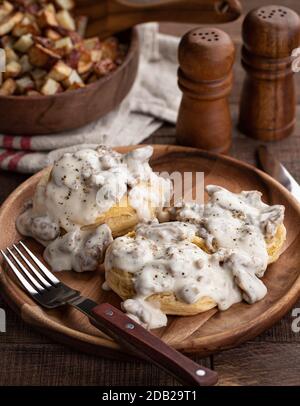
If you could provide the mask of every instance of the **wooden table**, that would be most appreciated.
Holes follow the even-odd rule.
[[[152,365],[136,361],[126,362],[105,359],[79,353],[63,346],[35,332],[19,319],[0,299],[0,307],[5,309],[7,316],[7,334],[0,334],[0,385],[175,385],[176,381]],[[193,357],[219,372],[220,385],[300,385],[300,333],[293,333],[291,326],[293,319],[291,310],[280,322],[254,340],[233,349],[212,356],[202,361],[197,356]],[[300,90],[298,98],[297,126],[293,136],[285,140],[270,144],[270,148],[295,176],[300,183]],[[240,33],[241,19],[237,22],[221,26],[233,37],[238,49],[238,53],[235,68],[235,83],[230,99],[233,118],[235,123],[238,111],[238,102],[241,85],[244,75],[239,63]],[[234,141],[230,154],[249,163],[254,163],[254,154],[257,143],[234,130]],[[19,174],[0,172],[0,203],[27,177]],[[146,143],[175,144],[174,127],[166,124],[147,140]],[[162,24],[161,31],[180,35],[191,26],[174,24]],[[246,11],[256,6],[269,3],[269,1],[252,0],[242,2]],[[282,4],[292,8],[300,13],[299,0],[281,0]],[[297,87],[300,89],[300,72],[296,77]],[[300,300],[295,308],[300,308]]]

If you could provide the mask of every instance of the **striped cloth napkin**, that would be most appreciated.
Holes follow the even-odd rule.
[[[37,136],[15,136],[6,134],[0,135],[0,169],[28,173],[33,173],[49,165],[59,156],[63,153],[70,150],[77,150],[88,145],[104,144],[113,146],[137,144],[150,135],[166,121],[175,123],[181,96],[177,86],[177,49],[179,39],[168,35],[160,34],[156,23],[150,23],[139,26],[140,40],[140,62],[138,74],[134,85],[130,92],[117,109],[102,118],[79,129],[58,134]]]

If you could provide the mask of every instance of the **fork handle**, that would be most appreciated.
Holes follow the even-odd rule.
[[[108,303],[103,303],[92,309],[92,318],[90,318],[91,323],[100,330],[113,338],[123,346],[128,348],[130,352],[150,361],[174,376],[178,380],[185,384],[203,386],[214,385],[217,381],[217,373],[198,364],[169,346],[160,339],[125,315],[124,313]]]

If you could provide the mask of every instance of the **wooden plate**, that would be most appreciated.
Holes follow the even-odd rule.
[[[137,72],[139,56],[139,43],[137,30],[134,28],[118,34],[120,41],[129,45],[128,51],[124,61],[116,70],[93,83],[89,84],[83,88],[72,91],[66,91],[55,95],[45,96],[0,96],[0,132],[3,133],[27,135],[36,135],[51,134],[78,128],[83,126],[103,116],[118,106],[130,90],[134,82]]]
[[[263,300],[253,305],[240,303],[223,312],[213,310],[193,317],[170,317],[168,326],[155,332],[170,344],[181,350],[188,352],[198,352],[204,356],[210,353],[234,346],[257,335],[280,319],[295,303],[300,293],[300,236],[298,231],[300,226],[300,206],[286,190],[269,176],[251,166],[225,156],[219,156],[191,148],[172,146],[154,146],[154,155],[151,163],[155,171],[205,172],[205,184],[214,183],[236,192],[243,190],[256,189],[261,191],[266,202],[270,204],[283,204],[286,208],[285,225],[287,229],[287,240],[282,254],[278,261],[270,266],[265,275],[264,282],[268,288],[268,293]],[[46,311],[38,306],[21,290],[8,272],[1,268],[0,277],[1,292],[8,302],[20,315],[24,321],[59,341],[67,343],[79,349],[104,356],[126,357],[117,344],[90,325],[85,316],[73,309],[66,307],[53,311]],[[33,195],[36,185],[43,172],[39,172],[16,189],[2,206],[0,213],[0,247],[3,248],[15,242],[20,238],[15,229],[15,221],[25,201]],[[78,274],[74,272],[66,272],[57,274],[63,281],[98,302],[108,301],[118,306],[121,300],[113,293],[102,291],[103,274],[99,272]],[[134,147],[117,148],[121,152],[125,152]]]

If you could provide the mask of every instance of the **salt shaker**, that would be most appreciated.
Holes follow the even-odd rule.
[[[265,141],[277,140],[289,136],[293,130],[295,123],[295,111],[296,105],[293,73],[291,67],[291,55],[293,49],[299,47],[300,33],[300,20],[298,14],[286,7],[270,5],[258,8],[249,12],[244,21],[242,31],[243,40],[242,55],[242,64],[246,72],[246,77],[243,85],[240,104],[239,129],[248,136]]]
[[[184,35],[180,43],[178,54],[179,59],[178,84],[183,94],[177,120],[176,133],[177,140],[179,144],[201,148],[211,151],[221,153],[227,152],[231,143],[231,134],[232,126],[229,105],[227,98],[232,86],[232,67],[235,55],[234,45],[230,37],[221,29],[204,27],[194,29]]]

